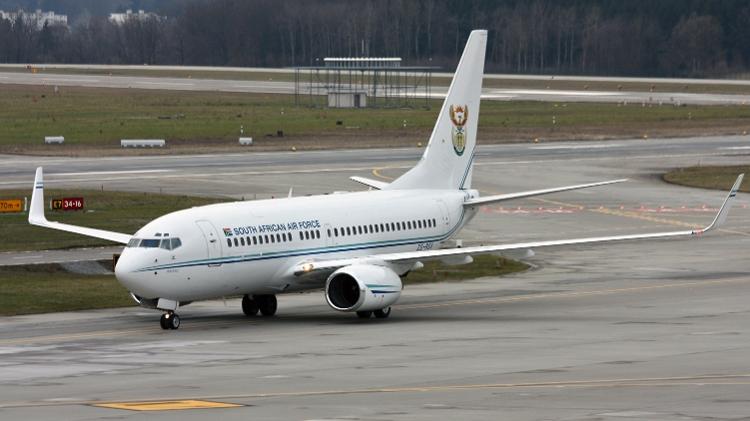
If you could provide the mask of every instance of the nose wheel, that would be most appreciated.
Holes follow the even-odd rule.
[[[180,324],[180,317],[175,313],[171,312],[167,312],[162,315],[160,319],[160,325],[162,329],[167,330],[175,330],[179,328]]]

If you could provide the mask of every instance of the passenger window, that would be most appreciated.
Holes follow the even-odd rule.
[[[330,228],[327,229],[327,234],[328,238],[331,238],[332,237],[332,233]]]
[[[242,246],[245,246],[245,242],[244,237],[241,237],[240,240]]]
[[[304,233],[304,237],[307,241],[308,240],[310,239],[309,232],[310,231],[305,231]]]
[[[277,243],[278,241],[280,244],[281,240],[281,235],[277,233],[276,236]]]
[[[338,235],[338,228],[334,228],[334,236],[337,237],[338,237],[339,233]]]
[[[303,232],[301,231],[300,230],[299,235],[300,240],[304,240]]]
[[[275,243],[276,241],[276,239],[275,239],[273,234],[271,234],[270,237],[271,243]]]
[[[269,237],[268,235],[264,235],[265,239],[265,243],[268,244],[269,244]]]
[[[232,244],[231,239],[227,238],[227,243],[228,247],[232,247]]]
[[[351,235],[350,227],[346,227],[346,234],[347,236]]]
[[[233,240],[235,248],[236,247],[240,246],[239,245],[238,239],[235,237]]]

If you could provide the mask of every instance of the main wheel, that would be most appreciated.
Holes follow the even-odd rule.
[[[160,325],[162,329],[167,330],[174,330],[179,328],[180,324],[180,318],[177,314],[173,313],[164,313],[160,319]]]
[[[170,327],[170,329],[175,330],[179,328],[181,322],[180,317],[176,314],[172,314],[172,316],[170,318],[171,322]]]
[[[278,305],[277,300],[275,295],[256,295],[252,297],[257,303],[261,314],[264,316],[272,316],[276,313]]]
[[[256,316],[259,310],[259,306],[258,303],[247,295],[244,295],[242,302],[242,307],[243,313],[247,316]]]
[[[391,307],[387,307],[387,308],[374,311],[374,316],[381,319],[388,318],[391,312]]]
[[[373,312],[371,311],[360,311],[356,312],[357,316],[362,319],[366,319],[370,318]]]

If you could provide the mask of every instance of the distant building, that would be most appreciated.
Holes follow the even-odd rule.
[[[143,10],[139,10],[135,14],[131,9],[127,9],[125,13],[112,13],[108,16],[110,21],[116,24],[122,24],[131,19],[142,20],[151,19],[155,19],[159,21],[166,19],[164,17],[152,12],[146,12]]]
[[[16,12],[6,12],[0,9],[0,19],[5,19],[14,22],[20,17],[25,23],[36,25],[38,29],[42,29],[46,22],[48,26],[56,25],[68,27],[68,19],[67,15],[59,15],[52,11],[43,11],[39,8],[34,12],[26,12],[22,9]]]

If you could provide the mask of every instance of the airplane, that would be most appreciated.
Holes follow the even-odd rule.
[[[471,186],[487,35],[485,29],[471,32],[426,148],[417,165],[390,183],[354,176],[352,180],[370,187],[368,191],[214,204],[169,213],[148,223],[132,235],[48,221],[44,213],[43,168],[37,168],[29,215],[30,224],[107,240],[125,245],[115,267],[115,276],[139,305],[161,311],[160,325],[164,330],[180,328],[180,318],[176,310],[190,302],[232,296],[242,296],[242,310],[248,316],[273,316],[277,310],[276,294],[323,289],[326,302],[334,310],[354,313],[361,318],[387,318],[402,292],[402,276],[422,267],[424,261],[439,260],[452,264],[472,263],[472,255],[493,254],[517,250],[673,237],[694,237],[716,229],[724,223],[743,178],[740,174],[712,223],[703,229],[467,247],[443,247],[467,225],[483,205],[530,197],[620,183],[622,179],[481,197]]]

